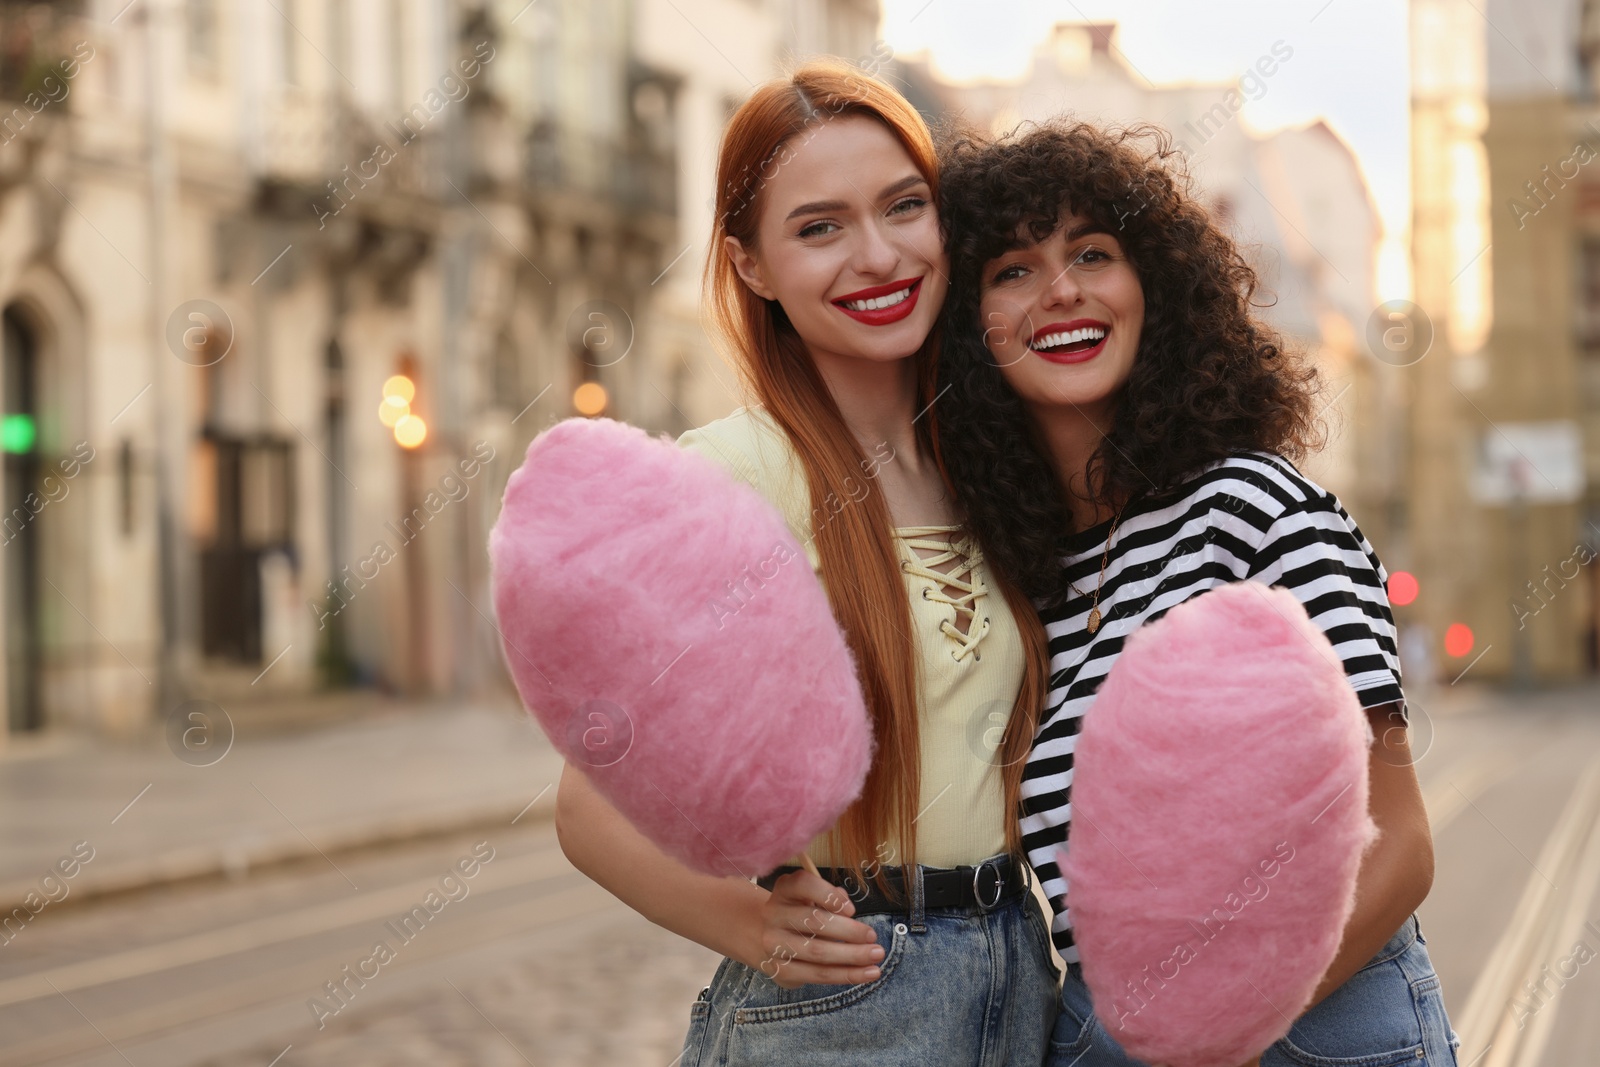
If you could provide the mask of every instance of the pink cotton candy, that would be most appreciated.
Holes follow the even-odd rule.
[[[712,462],[628,425],[610,420],[569,419],[539,435],[507,485],[501,514],[489,537],[493,595],[506,661],[521,696],[557,749],[639,830],[668,854],[704,873],[750,877],[768,872],[830,828],[861,791],[872,757],[873,737],[851,656],[807,558],[772,505]]]
[[[1084,976],[1102,1025],[1129,1053],[1149,1063],[1185,1067],[1238,1067],[1288,1032],[1335,955],[1352,908],[1360,856],[1377,831],[1368,814],[1369,725],[1333,648],[1291,592],[1251,581],[1207,591],[1132,634],[1086,715],[1074,758],[1070,847],[1059,851]]]

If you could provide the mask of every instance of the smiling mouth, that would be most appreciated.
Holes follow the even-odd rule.
[[[885,325],[901,320],[910,314],[917,304],[922,278],[918,277],[888,283],[860,290],[830,301],[841,311],[860,322],[870,325]]]
[[[1073,354],[1087,352],[1099,345],[1109,333],[1106,326],[1095,325],[1068,329],[1056,329],[1048,327],[1029,342],[1029,347],[1036,352],[1047,354]]]
[[[850,310],[859,311],[878,310],[896,305],[909,298],[915,285],[911,285],[884,296],[852,301],[838,301],[842,306]]]

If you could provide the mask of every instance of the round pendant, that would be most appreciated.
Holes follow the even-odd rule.
[[[1101,616],[1097,606],[1091,610],[1088,617],[1087,624],[1087,632],[1093,634],[1097,632],[1101,621]]]

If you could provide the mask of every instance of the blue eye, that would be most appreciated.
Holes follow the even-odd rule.
[[[823,235],[828,232],[839,229],[838,224],[828,221],[818,221],[807,225],[797,232],[801,238]],[[823,227],[831,227],[832,230],[824,230]]]
[[[904,213],[908,210],[912,210],[925,206],[927,202],[924,198],[917,196],[908,196],[895,203],[890,210],[890,214],[899,213]]]

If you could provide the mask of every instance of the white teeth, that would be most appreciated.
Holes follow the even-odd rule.
[[[864,311],[884,308],[898,304],[909,298],[911,291],[911,286],[907,288],[885,296],[856,301],[849,301],[845,303],[845,307],[857,311]]]
[[[1054,333],[1046,335],[1033,341],[1030,347],[1036,350],[1047,349],[1089,340],[1097,341],[1105,337],[1107,331],[1101,327],[1085,327],[1074,330]]]

